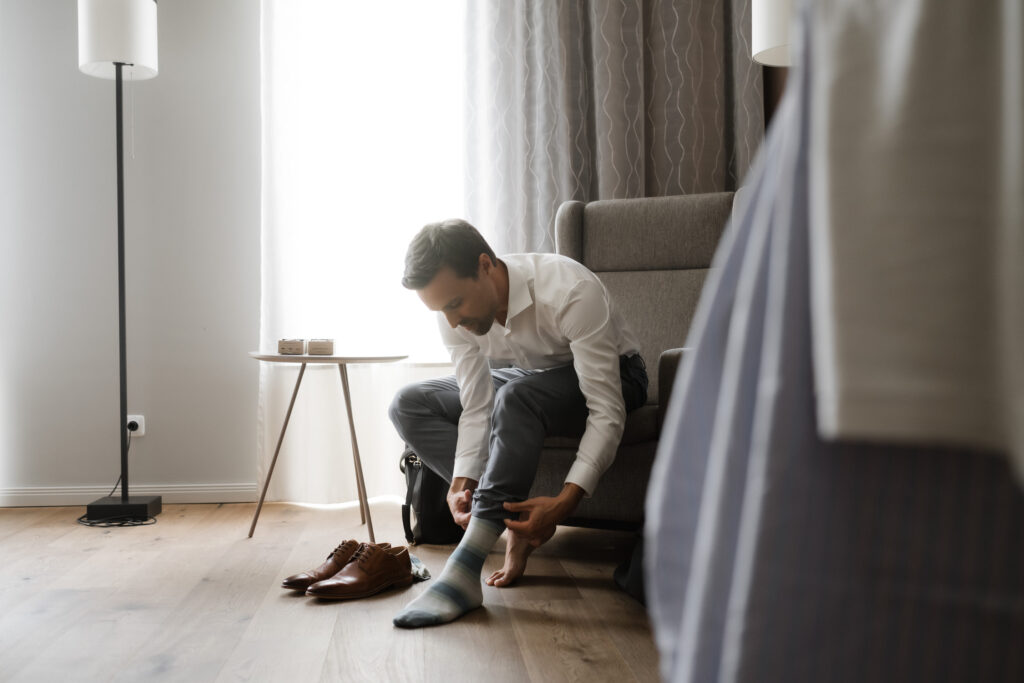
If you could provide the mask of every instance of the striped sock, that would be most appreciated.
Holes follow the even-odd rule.
[[[463,539],[453,552],[440,576],[429,589],[404,608],[392,621],[397,627],[414,628],[447,623],[482,605],[482,591],[480,583],[480,575],[485,558],[505,528],[501,520],[490,520],[477,517],[472,517]]]

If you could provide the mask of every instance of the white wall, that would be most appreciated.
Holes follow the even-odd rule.
[[[165,0],[159,3],[159,77],[126,87],[126,209],[129,413],[145,414],[147,434],[131,443],[131,491],[162,493],[165,502],[252,500],[256,489],[256,420],[258,369],[246,353],[258,345],[260,282],[260,168],[259,3],[254,0]],[[84,76],[77,68],[77,3],[73,0],[0,0],[0,505],[83,504],[109,491],[119,473],[116,202],[113,82]],[[131,98],[134,91],[135,158],[131,160]]]

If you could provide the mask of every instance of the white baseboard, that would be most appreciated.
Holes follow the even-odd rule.
[[[161,495],[163,504],[200,503],[241,503],[258,501],[259,491],[257,483],[216,484],[136,485],[131,485],[130,495]],[[110,493],[110,487],[78,486],[74,487],[29,487],[0,489],[0,507],[69,506],[85,505]]]

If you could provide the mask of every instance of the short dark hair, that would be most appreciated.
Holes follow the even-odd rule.
[[[428,285],[443,267],[450,267],[459,278],[477,277],[480,254],[487,254],[495,264],[498,258],[480,233],[467,221],[460,219],[450,219],[425,225],[413,239],[406,254],[404,276],[401,283],[408,289],[418,290]]]

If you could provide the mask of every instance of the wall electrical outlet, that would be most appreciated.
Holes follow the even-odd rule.
[[[130,432],[131,437],[139,437],[145,435],[145,417],[142,415],[127,415],[127,423],[129,424],[133,422],[133,421],[137,423],[138,429]]]

